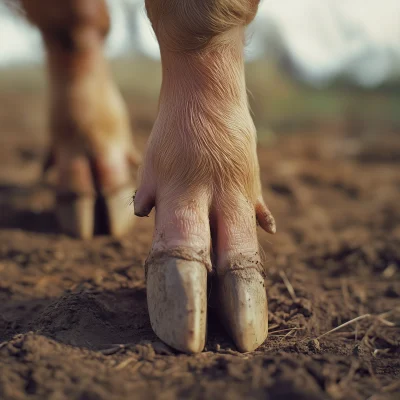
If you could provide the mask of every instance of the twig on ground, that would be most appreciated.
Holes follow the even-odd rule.
[[[377,316],[380,318],[385,319],[392,314],[397,311],[400,312],[400,306],[395,307],[393,310],[392,310],[382,313]]]
[[[268,336],[281,336],[279,335],[275,335],[273,334],[278,333],[285,332],[295,330],[302,330],[305,328],[303,327],[294,327],[292,328],[288,328],[270,332],[270,335]]]
[[[295,332],[295,329],[293,329],[290,331],[285,335],[281,338],[279,342],[281,343],[283,340],[289,336],[291,336],[292,333]]]
[[[131,357],[126,359],[120,363],[115,367],[116,370],[120,370],[124,368],[133,362],[137,362],[137,364],[132,368],[133,372],[137,370],[142,364],[140,361],[139,363],[136,357]]]
[[[318,340],[323,337],[340,329],[353,323],[362,319],[369,318],[371,317],[371,314],[364,314],[364,315],[357,317],[340,325],[337,327],[321,335],[316,338]]]
[[[286,273],[282,270],[278,272],[285,285],[290,295],[295,302],[297,298],[293,287],[288,278],[287,277]]]
[[[117,345],[115,346],[101,350],[100,349],[100,353],[101,353],[106,356],[112,355],[116,353],[125,347],[124,345]]]
[[[392,327],[396,326],[396,324],[387,320],[383,318],[378,315],[377,317],[376,317],[378,321],[387,326]]]
[[[392,322],[385,319],[394,312],[400,309],[400,307],[396,307],[396,308],[387,312],[376,315],[370,314],[368,313],[357,317],[340,325],[321,335],[316,338],[317,340],[344,327],[352,324],[363,319],[370,318],[374,318],[376,322],[379,322],[387,326],[393,327],[397,325]],[[368,345],[368,335],[371,330],[375,327],[374,323],[373,325],[369,327],[363,338]]]
[[[358,321],[355,326],[355,330],[354,334],[355,336],[354,340],[356,340],[356,342],[358,338],[358,334],[359,326]],[[360,305],[359,310],[359,314],[364,314],[363,309],[363,305]]]
[[[350,300],[351,296],[350,295],[349,289],[349,285],[348,281],[344,278],[342,278],[341,281],[341,291],[343,296],[343,300],[346,307],[348,309],[354,310],[354,307]]]

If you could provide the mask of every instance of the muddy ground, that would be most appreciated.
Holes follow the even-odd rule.
[[[37,184],[41,165],[46,149],[46,134],[42,128],[43,104],[36,94],[15,91],[0,96],[0,400],[35,399],[78,399],[83,400],[203,398],[218,399],[254,398],[259,399],[398,399],[400,395],[400,196],[400,132],[360,135],[333,125],[290,135],[281,135],[274,141],[262,140],[259,152],[264,194],[276,218],[279,232],[273,237],[259,231],[267,275],[270,336],[256,352],[239,354],[210,309],[209,333],[205,352],[191,356],[178,354],[159,343],[151,329],[146,308],[146,294],[143,266],[151,241],[153,218],[139,219],[133,231],[120,240],[102,236],[89,241],[78,241],[58,233],[53,213],[53,198],[50,189]],[[137,124],[137,141],[142,148],[152,123],[144,117]],[[321,335],[357,317],[361,319],[318,339]],[[142,102],[129,104],[134,117],[141,113]]]

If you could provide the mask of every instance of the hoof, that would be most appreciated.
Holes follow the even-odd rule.
[[[168,345],[182,352],[191,353],[201,352],[205,345],[207,309],[207,270],[202,263],[195,261],[190,261],[174,258],[168,258],[162,261],[148,265],[147,274],[147,299],[151,325],[157,336]]]
[[[228,332],[238,348],[242,352],[246,352],[253,351],[263,343],[267,337],[268,333],[268,320],[267,297],[263,277],[256,269],[250,268],[249,269],[229,270],[222,276],[218,276],[218,310],[222,318],[224,324]]]
[[[125,187],[112,194],[104,196],[105,207],[106,229],[105,233],[115,237],[119,237],[123,235],[133,227],[135,220],[133,210],[129,205],[132,200],[134,189],[133,187]]]
[[[63,196],[57,196],[56,213],[58,223],[62,232],[74,237],[82,239],[89,239],[93,236],[94,222],[94,217],[95,197],[88,195]]]
[[[125,187],[112,193],[97,197],[89,194],[63,194],[57,196],[56,209],[57,219],[62,232],[74,237],[81,239],[90,239],[96,234],[108,234],[115,237],[119,237],[126,233],[133,226],[134,222],[133,212],[129,206],[129,202],[135,190],[131,187]]]

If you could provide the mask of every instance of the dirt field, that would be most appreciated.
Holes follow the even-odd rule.
[[[85,400],[202,398],[211,399],[400,399],[400,132],[360,135],[335,123],[313,131],[280,136],[272,142],[262,139],[259,152],[265,196],[277,220],[279,232],[273,237],[260,232],[260,242],[264,252],[269,304],[270,335],[266,343],[253,353],[239,354],[210,310],[209,333],[205,352],[192,356],[178,354],[160,343],[152,332],[147,313],[143,264],[150,246],[153,218],[139,219],[133,231],[120,241],[103,236],[84,243],[59,234],[54,220],[52,192],[37,184],[42,159],[45,155],[46,135],[42,127],[44,111],[41,94],[15,90],[0,94],[0,400],[44,399],[59,400],[68,399]],[[151,117],[145,113],[145,102],[134,99],[128,104],[137,125],[138,144],[142,147],[151,125]],[[361,319],[318,339],[321,335],[356,317]]]

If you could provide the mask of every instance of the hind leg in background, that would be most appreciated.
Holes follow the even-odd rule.
[[[252,351],[266,339],[268,328],[267,302],[256,231],[257,221],[267,232],[274,233],[275,224],[272,216],[262,199],[256,148],[256,134],[249,110],[244,75],[244,29],[257,12],[258,0],[146,0],[146,9],[161,48],[163,77],[158,115],[147,146],[139,188],[135,198],[135,213],[140,216],[147,215],[155,205],[156,211],[156,223],[152,248],[146,264],[148,306],[152,327],[159,337],[174,348],[187,352],[199,352],[205,346],[207,301],[207,273],[215,269],[216,282],[212,290],[217,292],[217,307],[229,333],[241,351]]]
[[[104,0],[67,0],[63,1],[43,0],[23,0],[22,3],[29,20],[39,28],[46,50],[50,98],[51,159],[57,173],[56,191],[57,195],[56,210],[61,229],[66,233],[82,238],[89,238],[97,231],[118,236],[126,232],[133,221],[128,200],[133,194],[131,167],[139,161],[132,139],[127,112],[120,94],[111,77],[107,63],[104,57],[104,40],[108,32],[110,23],[107,7]]]

